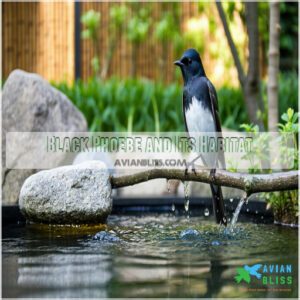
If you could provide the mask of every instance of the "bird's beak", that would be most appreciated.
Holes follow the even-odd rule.
[[[176,65],[180,67],[184,65],[180,60],[176,60],[174,63]]]

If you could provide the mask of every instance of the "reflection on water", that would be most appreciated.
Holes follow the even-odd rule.
[[[85,255],[83,260],[81,255],[65,254],[48,254],[50,255],[22,257],[18,258],[18,271],[19,273],[17,282],[19,286],[38,286],[42,288],[49,288],[53,287],[62,288],[71,288],[79,286],[83,287],[96,286],[104,286],[111,278],[110,267],[110,263],[107,259],[107,255]]]
[[[100,228],[94,228],[90,231],[77,229],[74,235],[74,229],[41,228],[36,226],[16,227],[7,227],[3,229],[2,259],[3,297],[96,297],[100,298],[113,297],[269,297],[297,297],[298,268],[297,257],[297,230],[270,225],[240,224],[235,229],[233,234],[229,234],[211,221],[207,221],[207,217],[176,217],[172,215],[146,215],[141,217],[129,216],[113,216],[109,218],[106,230],[111,234],[117,235],[121,241],[117,242],[106,240],[94,240],[93,236]],[[256,263],[292,264],[294,280],[289,292],[280,292],[268,289],[261,291],[249,291],[248,288],[257,288],[260,286],[250,286],[246,283],[237,284],[234,280],[237,267],[241,267],[245,264],[252,265]],[[185,238],[182,233],[188,229],[198,233]]]

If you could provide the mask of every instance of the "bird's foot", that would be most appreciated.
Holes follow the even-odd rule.
[[[211,169],[210,172],[210,177],[213,182],[215,182],[216,176],[215,178],[216,173],[216,169]]]
[[[188,171],[191,166],[191,168],[192,172],[196,175],[197,174],[196,171],[195,164],[193,160],[192,162],[188,163],[186,163],[185,174],[186,177],[188,175]]]
[[[196,169],[194,161],[191,163],[192,168],[192,172],[194,173],[194,175],[198,174],[196,172]]]

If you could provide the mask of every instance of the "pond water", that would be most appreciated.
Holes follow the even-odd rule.
[[[260,298],[267,297],[298,298],[298,230],[269,224],[238,223],[232,234],[227,233],[206,216],[188,218],[171,214],[146,214],[141,216],[113,215],[109,217],[107,226],[85,227],[55,227],[31,225],[7,226],[3,228],[2,239],[2,297],[82,297],[96,298],[114,297],[179,297],[183,298],[202,297],[255,297]],[[238,284],[235,279],[238,273],[237,268],[261,264],[259,271],[262,276],[260,280],[251,275],[251,282],[242,281]],[[276,273],[276,265],[285,265],[291,266],[291,273]],[[99,235],[94,239],[95,232],[104,231],[108,232]]]

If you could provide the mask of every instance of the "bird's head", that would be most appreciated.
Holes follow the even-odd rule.
[[[185,83],[193,77],[196,76],[206,76],[205,73],[200,57],[198,53],[195,49],[187,49],[183,54],[180,60],[175,61],[174,64],[180,67],[184,81]]]

